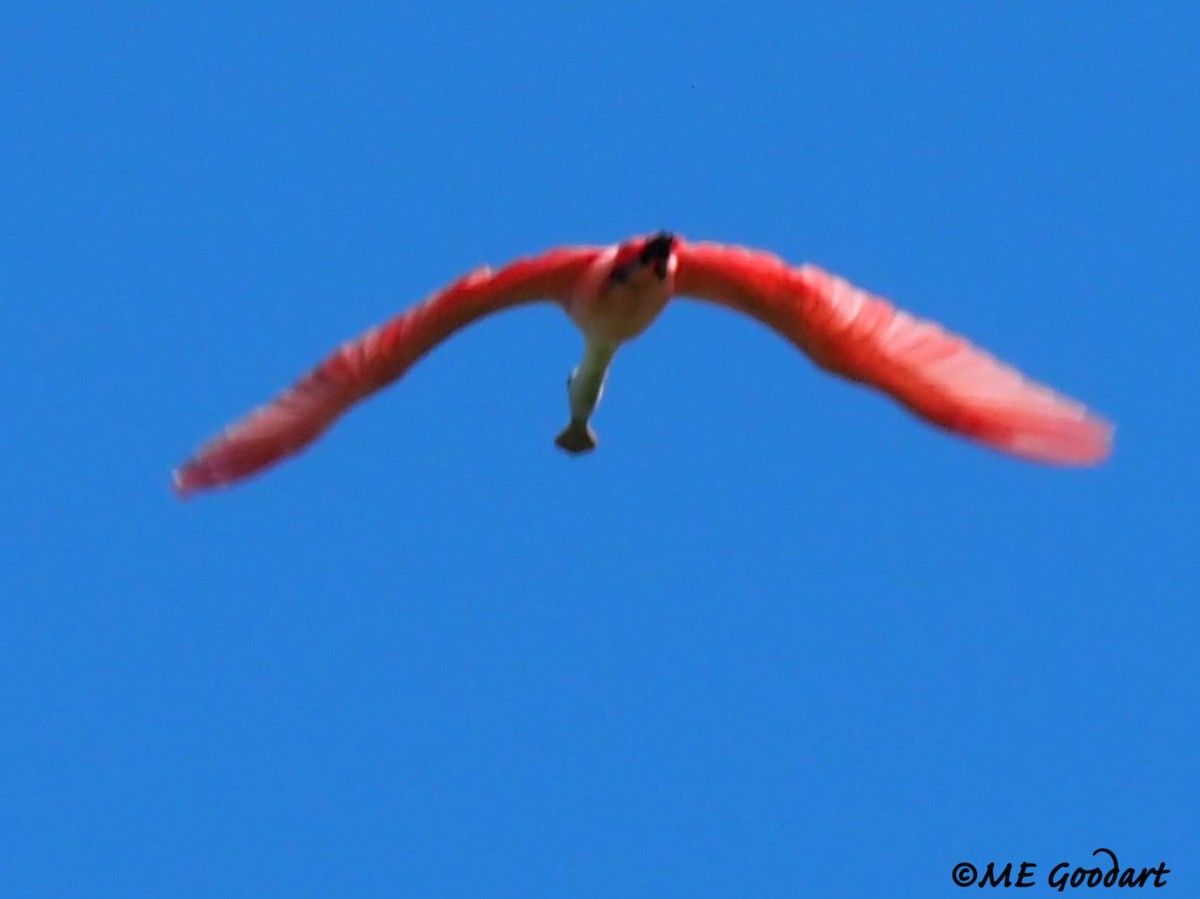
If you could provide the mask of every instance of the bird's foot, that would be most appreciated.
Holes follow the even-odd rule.
[[[555,444],[570,454],[576,455],[585,453],[595,449],[598,441],[595,434],[587,422],[574,420],[556,437]]]

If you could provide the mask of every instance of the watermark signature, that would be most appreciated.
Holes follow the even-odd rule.
[[[1115,887],[1147,887],[1159,888],[1166,885],[1166,875],[1172,872],[1163,861],[1154,867],[1121,867],[1115,853],[1109,849],[1102,847],[1092,853],[1093,858],[1104,853],[1108,858],[1101,857],[1095,866],[1074,865],[1067,860],[1052,866],[1043,883],[1061,893],[1068,888]],[[972,863],[964,861],[954,866],[951,875],[953,882],[960,887],[1032,887],[1038,883],[1038,864],[1032,861],[1010,862],[1003,864],[988,862],[982,871]]]

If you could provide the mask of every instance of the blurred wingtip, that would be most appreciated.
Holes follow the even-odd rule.
[[[186,468],[174,468],[171,474],[171,482],[172,490],[178,500],[188,500],[199,486],[189,478]]]
[[[1090,414],[1083,422],[1077,437],[1078,457],[1077,464],[1084,466],[1096,466],[1110,458],[1114,450],[1115,427],[1111,422]]]
[[[1083,418],[1049,423],[1015,432],[1001,447],[1033,461],[1067,466],[1088,467],[1098,466],[1111,457],[1114,447],[1115,426],[1108,421],[1092,416]]]
[[[1098,464],[1111,457],[1115,449],[1115,437],[1116,425],[1110,422],[1102,419],[1096,419],[1095,423],[1100,435],[1097,446],[1098,450],[1092,464]]]

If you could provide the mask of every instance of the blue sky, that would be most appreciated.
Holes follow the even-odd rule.
[[[1128,865],[1169,864],[1174,896],[1196,891],[1200,479],[1197,474],[1200,15],[1191,3],[969,3],[441,4],[8,2],[0,6],[0,323],[5,339],[0,591],[0,893],[7,896],[951,896],[956,862],[1037,861],[1039,874],[1107,845]],[[1116,455],[1095,471],[1054,470],[1012,461],[923,427],[883,399],[823,375],[767,330],[715,308],[680,303],[618,357],[598,418],[599,452],[572,460],[553,447],[580,338],[553,307],[522,309],[472,328],[343,422],[309,453],[237,490],[181,504],[169,493],[169,469],[220,426],[276,392],[330,349],[472,267],[571,242],[607,242],[663,227],[816,262],[962,333],[1117,422]]]

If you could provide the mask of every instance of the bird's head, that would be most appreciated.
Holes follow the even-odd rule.
[[[631,239],[620,246],[613,261],[609,279],[613,284],[635,283],[648,275],[660,282],[672,280],[677,263],[675,256],[677,238],[669,232],[661,231],[653,235]]]

